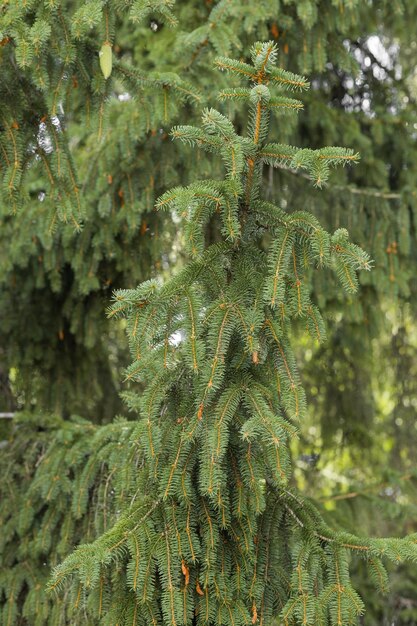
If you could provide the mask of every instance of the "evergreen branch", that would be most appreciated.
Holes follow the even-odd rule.
[[[348,558],[350,552],[371,563],[374,579],[384,588],[384,573],[379,562],[384,555],[395,562],[417,559],[417,540],[415,535],[404,540],[365,538],[329,527],[313,504],[286,487],[292,477],[288,441],[298,433],[293,422],[305,414],[305,396],[291,343],[294,318],[303,317],[312,335],[322,340],[325,326],[317,307],[311,301],[306,275],[311,267],[333,266],[343,285],[350,290],[357,287],[357,270],[371,267],[367,255],[349,240],[348,233],[340,228],[331,236],[308,211],[287,212],[261,199],[263,164],[304,168],[318,185],[326,179],[332,167],[357,160],[353,151],[336,148],[312,150],[267,142],[271,109],[298,109],[302,103],[272,94],[275,85],[296,90],[308,87],[304,78],[275,67],[277,52],[274,42],[258,43],[251,49],[251,64],[221,57],[217,66],[250,80],[251,90],[225,89],[222,97],[249,98],[248,136],[241,137],[228,118],[212,108],[203,112],[202,127],[176,126],[170,135],[192,145],[204,148],[222,160],[225,172],[221,181],[206,180],[168,191],[157,200],[157,208],[168,209],[185,221],[182,233],[189,259],[173,277],[117,292],[108,315],[125,318],[133,362],[126,375],[141,382],[139,392],[124,393],[129,409],[139,416],[127,433],[109,442],[98,428],[97,453],[85,439],[78,450],[69,442],[76,479],[73,487],[71,470],[61,471],[66,455],[61,442],[35,483],[46,509],[39,530],[35,519],[36,548],[40,553],[58,534],[57,498],[71,494],[72,518],[90,524],[87,508],[89,497],[103,506],[110,502],[112,517],[98,531],[98,538],[74,551],[56,570],[52,584],[59,588],[70,574],[75,574],[90,597],[85,604],[86,617],[111,623],[140,622],[176,626],[193,621],[211,624],[267,623],[276,617],[289,624],[353,624],[362,610],[362,603],[351,585]],[[176,91],[169,74],[151,77],[163,89],[165,112],[168,93]],[[133,15],[149,14],[151,3],[134,0]],[[193,41],[211,39],[205,27]],[[165,0],[155,0],[154,7],[164,14]],[[68,194],[76,181],[68,174]],[[159,496],[140,501],[143,492]],[[130,79],[139,88],[140,76]],[[74,588],[79,606],[81,590]],[[12,147],[5,150],[12,157]]]
[[[253,67],[248,64],[225,57],[218,57],[214,62],[215,67],[221,71],[226,71],[239,74],[254,79],[256,78],[256,72]]]
[[[285,284],[284,279],[286,275],[290,259],[292,247],[294,242],[294,233],[287,228],[282,230],[272,247],[269,256],[269,262],[270,272],[269,279],[265,285],[265,302],[274,308],[279,304],[283,302],[285,295]]]
[[[280,97],[274,97],[269,100],[267,104],[268,109],[275,110],[273,109],[285,110],[287,109],[291,111],[297,111],[302,110],[304,106],[302,102],[297,100],[288,98]]]
[[[125,543],[132,534],[141,527],[152,514],[159,505],[161,501],[157,500],[151,504],[146,513],[130,528],[125,529],[137,512],[146,505],[142,504],[134,511],[129,513],[118,521],[113,528],[105,533],[95,543],[96,546],[104,547],[106,551],[111,552],[121,545]],[[51,580],[48,584],[48,591],[53,591],[60,586],[65,578],[83,566],[82,563],[83,556],[88,554],[91,547],[87,545],[79,548],[54,570],[53,576]],[[121,533],[124,535],[119,539]]]
[[[238,100],[249,99],[250,94],[252,90],[245,88],[237,88],[233,89],[221,90],[218,95],[219,100],[235,99]]]
[[[276,83],[285,88],[292,90],[306,90],[310,88],[310,84],[304,77],[280,68],[274,68],[269,77],[270,80],[274,83]]]

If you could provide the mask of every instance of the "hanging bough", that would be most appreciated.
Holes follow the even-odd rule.
[[[349,571],[349,553],[362,557],[385,578],[381,556],[394,559],[417,558],[416,539],[369,539],[330,529],[313,504],[289,486],[291,478],[290,444],[307,409],[291,341],[291,327],[301,317],[315,339],[323,339],[322,321],[311,292],[300,289],[302,271],[333,270],[348,293],[358,288],[357,271],[370,269],[369,255],[351,242],[345,229],[330,234],[307,212],[290,213],[262,199],[264,165],[280,166],[284,157],[293,168],[303,168],[316,183],[323,184],[332,166],[358,161],[358,154],[343,148],[302,149],[280,144],[267,144],[271,115],[294,114],[302,107],[276,90],[306,90],[306,79],[276,67],[276,45],[270,42],[253,45],[250,63],[221,57],[216,66],[249,82],[249,88],[224,90],[221,98],[246,100],[249,106],[248,135],[239,136],[229,119],[215,109],[204,110],[201,128],[182,126],[173,129],[172,136],[221,158],[226,172],[222,181],[200,181],[166,192],[157,203],[158,208],[169,208],[182,219],[185,233],[192,233],[188,263],[167,282],[149,281],[134,289],[117,292],[108,315],[125,315],[135,376],[142,386],[140,393],[125,394],[129,405],[139,415],[129,444],[143,455],[143,463],[131,468],[127,459],[122,472],[134,471],[137,488],[131,499],[136,504],[121,511],[115,524],[90,545],[80,547],[56,569],[52,589],[70,575],[74,577],[74,592],[88,581],[88,611],[100,604],[100,577],[105,577],[107,594],[107,623],[167,626],[224,626],[271,625],[275,619],[289,626],[355,625],[364,605],[352,584]],[[128,552],[124,547],[134,533],[137,540]],[[114,576],[115,569],[128,571],[126,586],[122,574]],[[207,232],[216,233],[215,243],[207,242]]]

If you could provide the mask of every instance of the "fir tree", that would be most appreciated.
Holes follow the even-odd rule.
[[[355,624],[364,604],[349,582],[349,552],[363,556],[376,583],[386,581],[381,556],[395,560],[416,557],[415,539],[367,539],[327,527],[314,505],[291,488],[288,444],[297,432],[297,424],[305,413],[305,400],[291,345],[289,328],[300,319],[318,341],[324,339],[324,324],[303,280],[308,267],[332,268],[347,291],[357,290],[357,270],[370,268],[369,258],[341,229],[329,235],[308,212],[288,212],[262,199],[262,167],[266,162],[276,166],[287,160],[294,168],[304,168],[317,185],[324,183],[332,166],[357,161],[358,155],[344,148],[300,149],[286,144],[268,143],[269,115],[300,110],[302,103],[283,94],[309,87],[304,78],[276,67],[276,45],[258,43],[251,49],[252,64],[219,57],[216,67],[245,79],[250,85],[221,91],[220,99],[236,99],[249,103],[248,135],[239,136],[230,121],[215,109],[205,109],[202,127],[180,126],[173,129],[172,136],[222,157],[226,174],[223,180],[205,180],[166,192],[157,203],[158,209],[169,208],[182,218],[190,262],[168,282],[147,281],[134,290],[117,291],[109,316],[126,316],[133,361],[126,376],[146,385],[142,395],[126,394],[126,401],[140,414],[129,441],[133,455],[137,449],[143,456],[129,507],[121,511],[115,524],[92,544],[81,546],[57,568],[50,588],[58,589],[71,574],[89,593],[88,605],[94,613],[105,612],[102,623],[149,624],[267,624],[276,616],[285,624]],[[217,240],[210,244],[206,239],[207,224],[216,225]]]
[[[315,147],[323,144],[356,145],[361,151],[363,167],[332,178],[326,192],[314,195],[302,177],[284,169],[273,174],[276,186],[295,209],[307,203],[329,230],[346,225],[356,241],[366,244],[376,263],[375,271],[364,279],[371,283],[354,303],[335,302],[332,294],[339,294],[331,281],[320,285],[322,306],[342,308],[345,320],[354,322],[354,332],[339,332],[343,338],[359,333],[371,352],[368,330],[377,336],[385,316],[377,316],[385,298],[408,299],[414,273],[413,218],[415,212],[413,147],[414,99],[411,86],[413,25],[416,21],[416,3],[405,0],[362,3],[355,0],[331,4],[326,0],[240,2],[236,0],[203,3],[190,0],[181,3],[95,2],[56,0],[47,6],[40,0],[29,3],[7,3],[0,14],[1,107],[13,135],[1,126],[0,170],[5,177],[2,229],[4,246],[13,239],[12,253],[5,252],[0,259],[2,288],[0,340],[10,346],[2,357],[3,369],[16,368],[20,402],[67,414],[86,410],[84,390],[89,389],[88,415],[110,417],[118,407],[115,364],[125,359],[120,336],[109,347],[101,338],[113,332],[100,314],[110,288],[133,284],[152,275],[161,258],[161,234],[167,238],[169,219],[162,224],[151,210],[156,197],[175,180],[192,180],[194,164],[186,163],[174,144],[168,146],[165,130],[178,119],[178,104],[197,87],[211,100],[213,92],[212,55],[244,51],[245,41],[272,36],[281,43],[280,64],[295,72],[313,72],[314,86],[308,97],[310,114],[291,135],[302,145]],[[18,146],[19,184],[9,198],[6,181],[13,153],[13,138]],[[99,50],[109,38],[113,46],[113,69],[107,81],[99,66]],[[29,320],[23,324],[15,323],[13,293],[21,293]],[[367,35],[377,33],[388,61],[371,53]],[[80,194],[81,212],[72,189],[68,167],[69,153]],[[31,319],[42,316],[45,324],[26,334]],[[16,220],[7,215],[14,202],[24,209]],[[80,237],[75,234],[71,215],[86,227]],[[187,105],[182,114],[195,121],[194,114]],[[212,163],[204,161],[210,176],[216,176]],[[69,219],[69,226],[63,229],[58,216]],[[61,166],[52,186],[47,167],[54,174]],[[76,362],[79,370],[76,382],[71,375]],[[272,201],[274,185],[268,185],[268,196]],[[396,241],[396,253],[385,252]],[[102,130],[102,142],[97,145],[99,126]],[[129,255],[142,253],[133,264]],[[189,79],[181,82],[171,71]],[[170,28],[176,18],[180,28]],[[40,67],[45,78],[39,81]],[[381,306],[373,306],[377,297]]]
[[[0,343],[8,346],[2,355],[3,370],[16,367],[20,401],[67,414],[86,410],[84,399],[88,394],[88,414],[111,416],[118,407],[116,366],[126,359],[119,335],[109,348],[100,338],[112,332],[101,314],[109,289],[123,285],[133,285],[152,274],[161,257],[161,233],[169,234],[150,207],[163,188],[191,180],[196,163],[167,143],[165,129],[177,121],[178,107],[190,86],[170,72],[186,77],[210,98],[213,91],[212,55],[242,51],[247,41],[272,36],[281,43],[279,63],[293,72],[313,72],[313,89],[305,97],[309,110],[291,136],[301,145],[317,147],[323,144],[354,145],[360,148],[363,166],[331,181],[324,193],[315,194],[303,177],[287,169],[268,171],[268,200],[290,203],[293,208],[308,206],[329,230],[345,225],[355,240],[366,246],[375,262],[375,271],[360,278],[368,283],[355,301],[335,293],[334,284],[315,275],[321,307],[343,311],[343,324],[353,323],[353,332],[337,331],[349,350],[350,337],[359,335],[369,354],[386,318],[379,313],[387,299],[408,300],[413,289],[415,195],[413,191],[415,100],[412,88],[413,54],[407,24],[414,24],[417,8],[413,1],[367,3],[312,0],[282,2],[266,0],[247,5],[235,0],[179,3],[94,2],[55,0],[46,7],[41,0],[29,3],[7,3],[0,16],[1,107],[13,134],[1,125],[0,165],[5,178],[2,224],[3,242],[0,264],[2,287],[7,295],[1,303]],[[9,199],[6,181],[13,153],[13,137],[19,149],[19,183]],[[99,50],[109,38],[113,46],[113,69],[107,81],[99,67]],[[68,172],[68,153],[71,158],[74,177],[80,189],[81,214]],[[370,425],[375,405],[362,403],[348,422],[366,413]],[[377,33],[383,52],[376,57],[367,35]],[[22,324],[15,323],[16,294],[20,294],[20,316],[28,316]],[[73,231],[72,215],[86,226],[80,238]],[[332,426],[339,429],[347,419],[342,405]],[[26,209],[11,219],[7,211],[14,203]],[[217,176],[212,163],[205,161],[208,177]],[[58,216],[71,221],[63,235]],[[176,18],[166,12],[172,6],[180,28],[169,28]],[[139,263],[131,264],[130,255],[142,250]],[[185,116],[195,121],[194,113],[187,105]],[[31,332],[30,327],[38,317],[44,320]],[[83,367],[74,381],[74,364]],[[102,143],[97,147],[98,129],[102,128]],[[348,407],[352,389],[342,401]],[[280,189],[280,199],[274,197],[274,188]],[[47,232],[52,219],[55,231]],[[47,167],[54,175],[52,186]],[[39,80],[40,67],[45,79]]]
[[[395,450],[387,451],[387,432],[399,435],[401,397],[389,417],[381,414],[372,390],[381,380],[381,368],[397,384],[391,364],[402,360],[400,379],[413,383],[401,352],[408,349],[406,340],[392,352],[386,314],[389,302],[414,300],[414,217],[417,204],[413,193],[415,100],[410,89],[414,58],[409,42],[417,4],[407,1],[370,3],[313,1],[297,2],[258,2],[255,7],[230,0],[215,3],[187,2],[174,7],[184,35],[164,26],[155,9],[149,21],[137,24],[129,20],[125,2],[113,16],[115,58],[142,67],[180,71],[211,96],[213,81],[211,61],[215,51],[228,55],[249,38],[272,36],[282,44],[278,63],[293,71],[313,72],[313,90],[303,96],[309,111],[294,128],[292,139],[302,146],[319,146],[323,143],[354,145],[361,150],[362,166],[339,171],[324,190],[315,191],[298,170],[266,168],[265,197],[280,205],[302,210],[307,206],[329,230],[347,225],[353,239],[364,244],[375,260],[375,271],[360,274],[362,287],[357,297],[343,296],[328,272],[313,272],[315,297],[330,323],[327,332],[330,341],[314,350],[307,373],[302,361],[302,374],[312,401],[301,435],[301,444],[321,455],[317,471],[307,464],[300,481],[311,485],[329,459],[333,466],[335,456],[347,485],[333,485],[333,490],[365,492],[355,508],[356,499],[336,500],[352,507],[342,507],[340,524],[353,530],[382,505],[366,492],[368,485],[389,481],[393,494],[384,510],[393,510],[393,499],[403,502],[412,483],[397,480],[413,465],[413,427],[407,428],[408,457]],[[88,79],[80,78],[78,63],[69,67],[60,88],[65,105],[59,120],[69,138],[75,167],[85,194],[84,222],[88,222],[85,237],[79,238],[70,224],[62,236],[59,221],[51,237],[48,232],[48,201],[36,202],[36,195],[48,192],[49,179],[41,161],[34,160],[25,172],[17,201],[26,209],[10,219],[3,205],[1,278],[2,282],[1,317],[2,369],[7,380],[9,367],[18,366],[19,386],[24,372],[25,396],[66,415],[74,410],[98,420],[110,418],[116,411],[117,369],[107,366],[120,350],[121,362],[124,358],[119,337],[108,341],[110,327],[102,317],[103,305],[112,286],[133,285],[153,271],[147,263],[160,255],[161,233],[166,237],[170,221],[151,211],[154,195],[175,182],[193,180],[195,165],[207,176],[216,177],[215,162],[195,160],[189,151],[179,151],[158,131],[157,119],[136,138],[131,135],[138,109],[143,107],[143,93],[121,84],[116,68],[106,82],[102,77],[97,53],[102,45],[105,21],[103,15],[96,28],[86,32],[79,52],[81,62],[91,69]],[[2,110],[9,111],[10,93],[35,96],[30,76],[37,63],[35,55],[24,69],[14,61],[15,40],[0,37]],[[54,42],[62,40],[62,24],[56,11],[48,17],[52,35],[42,50],[54,89],[58,77],[53,60],[63,61]],[[12,132],[31,149],[38,125],[24,98],[13,98],[20,126]],[[56,564],[55,540],[31,561],[31,538],[23,537],[27,552],[22,560],[41,572],[43,562]],[[103,132],[109,136],[90,175],[84,180],[85,164],[94,160],[99,103],[104,101]],[[163,92],[152,87],[145,112],[164,119]],[[44,2],[6,4],[2,12],[25,11],[28,29],[32,26],[33,8],[42,9]],[[372,55],[366,36],[377,32],[389,56],[388,63]],[[102,92],[93,93],[91,85],[99,83],[109,93],[137,95],[138,101],[102,100]],[[85,3],[56,3],[69,28],[70,14]],[[15,444],[40,434],[16,424]],[[135,182],[133,206],[122,200],[130,194],[126,171]],[[372,532],[402,533],[399,521],[395,527],[371,527]],[[42,507],[33,518],[33,535],[44,522]],[[2,517],[14,529],[6,493]],[[16,535],[8,548],[12,564],[18,553]],[[387,475],[387,465],[396,466],[407,463],[405,471]],[[323,450],[316,435],[319,420],[326,440]],[[366,576],[357,585],[368,599],[369,588]],[[304,358],[305,343],[298,338],[293,344]],[[282,138],[289,124],[281,125],[271,135]],[[82,107],[91,102],[90,129]],[[82,528],[92,529],[96,516],[92,513]],[[407,338],[411,343],[415,325],[407,322]],[[402,515],[405,532],[414,527]],[[331,482],[327,477],[323,492],[328,496]],[[83,532],[72,536],[75,542],[83,541]],[[115,139],[130,128],[120,145]],[[24,504],[27,482],[19,494]],[[92,490],[89,508],[94,509],[95,496]],[[405,589],[407,581],[399,579],[398,589]],[[56,431],[48,429],[52,447]],[[66,518],[63,510],[55,533]],[[168,98],[170,117],[175,99]],[[115,213],[121,218],[117,226],[111,218]],[[298,479],[302,462],[296,459]],[[71,31],[72,47],[79,46]],[[142,251],[133,264],[130,256]],[[107,3],[110,14],[117,4]],[[92,266],[99,277],[88,275]],[[79,263],[80,250],[88,251]],[[187,106],[186,119],[194,115]],[[307,434],[313,423],[315,436]],[[33,460],[33,472],[41,456]],[[362,107],[369,101],[369,114]],[[389,601],[383,598],[381,612]],[[364,481],[358,484],[357,471]],[[377,471],[383,478],[374,481]],[[381,624],[379,615],[372,624]],[[93,538],[85,532],[84,541]]]

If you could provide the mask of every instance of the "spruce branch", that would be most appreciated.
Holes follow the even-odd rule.
[[[125,317],[133,361],[126,378],[142,382],[141,394],[128,393],[128,403],[139,415],[129,443],[139,449],[144,462],[136,471],[146,493],[157,495],[146,514],[124,511],[109,529],[92,543],[77,549],[56,571],[56,585],[62,585],[67,574],[75,574],[91,595],[99,593],[101,578],[115,596],[108,615],[123,621],[140,607],[144,618],[168,626],[235,624],[241,626],[275,617],[293,625],[355,624],[364,606],[351,584],[348,553],[356,553],[370,563],[374,578],[385,588],[382,556],[395,561],[417,558],[417,544],[411,540],[362,538],[328,526],[313,503],[287,488],[291,478],[290,441],[297,436],[297,424],[306,414],[306,401],[290,337],[294,319],[303,319],[312,336],[324,340],[325,324],[304,279],[307,272],[333,270],[348,293],[359,288],[358,271],[371,269],[368,254],[351,242],[344,228],[329,234],[308,211],[287,212],[263,199],[263,164],[304,168],[317,185],[326,180],[331,167],[357,162],[359,156],[352,150],[331,147],[313,150],[267,142],[272,109],[301,109],[299,102],[271,93],[276,84],[285,89],[306,89],[305,79],[276,68],[276,45],[271,42],[255,44],[251,50],[252,64],[222,57],[215,65],[249,82],[249,88],[223,91],[222,98],[236,97],[250,106],[247,136],[240,136],[229,119],[214,109],[204,109],[201,128],[178,125],[170,134],[191,148],[200,147],[222,160],[224,180],[202,180],[166,192],[156,202],[157,209],[173,211],[182,225],[189,261],[172,279],[145,282],[136,289],[117,291],[108,315]],[[121,564],[131,596],[110,577],[111,568]],[[88,463],[80,483],[83,496],[89,484]],[[209,244],[207,233],[214,230],[219,243]]]

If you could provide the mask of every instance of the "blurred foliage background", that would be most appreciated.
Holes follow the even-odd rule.
[[[417,362],[416,283],[417,157],[417,42],[415,38],[417,7],[415,0],[189,0],[175,4],[161,1],[161,9],[135,14],[132,1],[55,0],[48,3],[35,0],[29,3],[0,3],[0,176],[3,185],[0,203],[0,412],[25,410],[23,419],[0,421],[2,463],[23,492],[33,470],[16,475],[16,463],[23,463],[20,436],[34,443],[46,437],[74,413],[102,425],[127,412],[120,400],[123,367],[129,362],[122,325],[104,316],[113,288],[129,288],[157,273],[168,273],[181,262],[181,236],[172,220],[153,211],[154,199],[170,186],[185,184],[194,176],[216,177],[215,164],[170,142],[167,133],[175,123],[198,119],[203,106],[230,107],[216,103],[212,86],[222,87],[212,65],[217,54],[238,56],[256,40],[276,39],[280,49],[278,65],[309,76],[313,88],[303,97],[306,106],[296,122],[272,129],[275,138],[302,146],[341,145],[360,151],[361,165],[345,171],[343,180],[317,191],[297,171],[266,171],[267,194],[287,210],[311,209],[329,230],[342,227],[374,258],[374,270],[362,276],[360,293],[352,299],[336,290],[328,275],[315,277],[312,286],[328,325],[328,342],[321,348],[306,340],[301,325],[297,335],[299,363],[309,399],[309,416],[293,454],[296,467],[294,479],[306,493],[320,499],[327,516],[351,531],[380,535],[416,532]],[[374,594],[359,563],[355,574],[368,608],[362,622],[368,626],[410,626],[417,623],[417,572],[410,566],[395,569],[387,597]],[[113,43],[114,69],[108,82],[99,71],[98,50],[107,38]],[[48,545],[41,559],[55,550]]]

